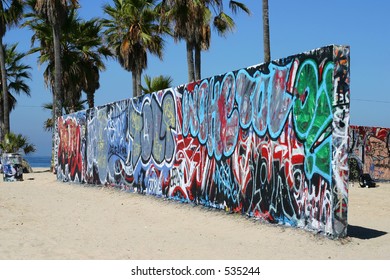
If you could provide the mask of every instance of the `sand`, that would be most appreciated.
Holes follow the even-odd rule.
[[[33,173],[25,174],[22,182],[0,182],[0,260],[125,260],[129,259],[174,260],[184,259],[193,260],[247,260],[282,260],[286,259],[307,260],[357,260],[361,259],[386,260],[390,259],[390,184],[381,183],[377,188],[361,188],[356,184],[350,188],[348,222],[349,220],[348,237],[337,240],[332,240],[326,237],[299,229],[270,225],[239,215],[159,198],[124,192],[110,188],[98,186],[87,186],[57,182],[55,176],[48,169],[36,168]]]

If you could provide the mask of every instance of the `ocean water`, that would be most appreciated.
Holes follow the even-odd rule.
[[[24,159],[26,159],[32,168],[37,167],[50,167],[51,163],[51,156],[23,156]]]

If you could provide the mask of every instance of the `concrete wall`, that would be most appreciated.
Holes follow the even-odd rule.
[[[373,179],[382,180],[390,181],[390,128],[358,126],[350,126],[350,158],[356,161],[361,172],[370,174]]]
[[[93,184],[107,184],[126,190],[167,197],[258,217],[269,222],[290,225],[320,232],[335,237],[345,236],[347,227],[348,175],[349,78],[349,48],[341,46],[329,46],[309,52],[227,73],[133,99],[125,100],[62,117],[58,120],[57,149],[57,174],[59,180]]]

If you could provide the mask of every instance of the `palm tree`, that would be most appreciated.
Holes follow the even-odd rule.
[[[103,7],[104,11],[108,18],[103,21],[106,28],[106,35],[108,43],[112,48],[121,66],[126,70],[132,72],[132,76],[133,98],[142,94],[141,81],[142,71],[147,68],[147,52],[158,56],[162,60],[162,52],[164,45],[162,34],[169,31],[163,25],[159,25],[158,16],[160,15],[155,11],[156,0],[114,0],[113,6],[107,4]]]
[[[61,50],[61,29],[64,25],[69,8],[78,6],[78,0],[34,0],[35,4],[34,9],[40,16],[44,17],[47,22],[51,27],[53,36],[54,56],[54,66],[55,70],[53,94],[53,102],[55,105],[53,114],[53,118],[56,119],[62,115],[62,88],[61,84],[62,78]]]
[[[205,0],[205,8],[203,14],[203,25],[199,31],[196,43],[194,50],[195,60],[195,79],[200,81],[201,77],[201,50],[208,50],[210,46],[211,35],[210,28],[210,23],[212,12],[210,11],[214,11],[213,26],[217,32],[221,36],[226,36],[227,33],[235,29],[235,23],[232,17],[225,13],[222,0]],[[246,6],[246,5],[240,2],[232,0],[229,0],[229,7],[233,14],[237,14],[239,11],[243,11],[249,15],[251,14],[250,10]]]
[[[21,150],[25,153],[23,154],[28,154],[36,151],[35,145],[29,143],[27,137],[26,137],[21,134],[15,134],[11,132],[10,132],[8,133],[7,133],[2,141],[0,141],[0,150],[6,153],[17,153]]]
[[[144,75],[144,82],[145,80],[146,87],[142,87],[143,92],[144,94],[156,92],[160,90],[162,90],[173,87],[172,86],[173,80],[170,76],[164,76],[162,75],[152,78],[148,75]]]
[[[185,40],[186,46],[188,73],[188,81],[201,80],[201,51],[209,49],[211,36],[211,21],[219,35],[226,35],[227,32],[233,30],[235,26],[234,20],[224,12],[223,4],[223,0],[200,0],[196,1],[186,0],[163,0],[161,9],[163,20],[170,22],[173,26],[174,36],[175,41]],[[230,0],[229,7],[234,14],[241,10],[250,15],[249,9],[241,2]]]
[[[55,76],[54,81],[53,100],[53,104],[55,104],[53,112],[53,123],[55,124],[58,117],[62,115],[62,91],[61,82],[62,78],[61,51],[61,47],[60,43],[61,39],[61,29],[64,23],[67,14],[70,7],[75,7],[79,4],[77,0],[29,0],[30,4],[35,2],[34,9],[38,14],[45,18],[47,22],[51,27],[53,35],[54,57]],[[53,130],[52,139],[52,157],[54,162],[55,142],[55,130]]]
[[[0,140],[3,139],[4,135],[10,131],[9,111],[10,111],[8,95],[7,80],[7,72],[5,66],[5,56],[3,44],[3,38],[6,33],[6,29],[17,23],[21,17],[23,13],[23,5],[21,0],[0,0],[0,65],[1,77],[2,99],[3,107],[1,108],[3,112],[2,117],[0,120]]]
[[[94,64],[93,60],[87,60],[83,62],[87,63],[86,64],[86,71],[84,71],[85,77],[83,77],[84,82],[83,87],[83,91],[86,93],[87,97],[88,106],[89,108],[93,108],[95,104],[94,100],[95,92],[100,88],[100,84],[99,82],[100,76],[99,71],[105,69],[102,67],[100,67],[95,64]]]
[[[14,95],[16,94],[19,95],[22,93],[30,97],[30,88],[26,81],[32,78],[30,73],[31,67],[28,65],[22,62],[27,54],[22,52],[18,52],[16,49],[18,45],[17,44],[13,44],[9,46],[6,44],[4,46],[6,73],[7,77],[8,97],[11,111],[15,108],[17,101]]]
[[[82,91],[86,93],[89,107],[94,107],[94,92],[100,87],[99,80],[101,71],[105,70],[105,66],[102,59],[103,55],[106,58],[112,56],[110,49],[103,44],[101,33],[102,31],[102,22],[96,18],[86,21],[78,19],[74,10],[69,14],[69,19],[64,27],[64,40],[63,53],[64,59],[63,63],[64,67],[64,71],[63,84],[65,92],[65,98],[70,105],[74,107],[80,98]]]
[[[210,11],[206,6],[202,5],[198,5],[198,7],[193,7],[195,8],[194,13],[196,19],[194,31],[193,36],[194,43],[193,48],[190,55],[188,52],[187,57],[192,54],[194,57],[194,80],[201,80],[201,54],[202,50],[209,50],[210,46],[211,33],[210,22],[212,15]]]
[[[195,42],[195,31],[196,27],[203,24],[203,20],[201,17],[199,23],[199,16],[195,12],[196,8],[201,6],[197,1],[183,0],[163,0],[160,7],[161,19],[164,24],[171,24],[173,32],[173,37],[176,42],[179,41],[184,40],[186,44],[187,67],[188,75],[188,81],[191,82],[195,80],[195,76],[194,57],[193,53]]]
[[[262,3],[263,24],[263,34],[264,54],[264,59],[266,63],[269,63],[271,59],[270,50],[270,42],[269,23],[269,17],[268,0],[263,0]]]
[[[102,57],[108,57],[112,55],[108,47],[104,46],[101,35],[102,27],[101,21],[97,19],[93,19],[86,21],[79,19],[76,10],[72,9],[68,14],[62,29],[61,41],[62,57],[61,65],[62,69],[62,76],[61,83],[63,90],[63,94],[61,98],[63,102],[62,106],[65,112],[72,112],[77,110],[77,102],[80,100],[83,90],[87,95],[88,102],[90,107],[94,107],[94,93],[99,87],[99,72],[105,69]],[[48,65],[44,73],[45,83],[53,89],[55,82],[55,69],[53,45],[52,34],[50,26],[37,15],[29,14],[29,20],[24,24],[29,26],[34,32],[32,42],[33,46],[36,40],[40,42],[39,46],[31,50],[31,52],[40,52],[39,63]]]
[[[26,55],[25,53],[19,53],[16,49],[18,44],[14,44],[9,46],[4,44],[5,64],[6,73],[7,81],[7,99],[10,112],[15,108],[17,101],[14,95],[23,93],[30,97],[30,88],[26,82],[27,79],[31,79],[30,71],[31,67],[27,65],[22,63],[22,61]],[[0,109],[0,119],[4,119],[4,111]],[[0,98],[0,108],[4,107],[3,106],[3,98]],[[3,90],[1,88],[0,90],[3,97]]]
[[[86,21],[77,18],[77,13],[73,10],[70,14],[67,23],[64,27],[64,65],[66,68],[66,76],[63,81],[66,91],[68,97],[68,102],[76,101],[80,99],[82,90],[86,93],[89,107],[94,107],[94,92],[100,87],[99,80],[101,71],[105,70],[105,66],[103,62],[102,57],[107,58],[113,55],[109,48],[104,45],[102,38],[102,21],[96,18]]]

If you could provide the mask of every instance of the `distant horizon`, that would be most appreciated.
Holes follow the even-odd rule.
[[[28,155],[21,156],[29,163],[29,165],[33,168],[42,168],[50,167],[51,165],[51,156],[40,156],[28,154]]]

